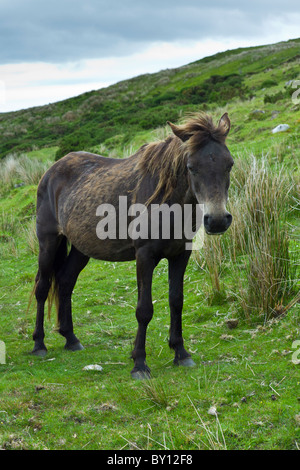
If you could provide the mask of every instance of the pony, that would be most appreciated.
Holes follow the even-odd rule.
[[[216,126],[210,116],[202,112],[188,117],[183,124],[177,125],[167,122],[173,132],[164,140],[145,144],[135,154],[123,159],[109,158],[86,152],[71,152],[53,164],[40,181],[37,192],[36,231],[39,244],[38,268],[34,290],[37,303],[36,326],[33,334],[34,346],[32,353],[43,357],[47,351],[44,341],[44,312],[46,300],[56,299],[59,333],[65,337],[65,348],[72,351],[84,349],[73,330],[71,296],[79,274],[91,258],[118,262],[135,260],[138,294],[136,312],[138,328],[132,353],[134,364],[131,374],[133,378],[146,378],[150,376],[150,369],[146,362],[146,332],[153,315],[152,280],[154,270],[161,259],[166,258],[168,262],[170,321],[169,346],[175,351],[174,364],[188,367],[196,365],[185,348],[182,332],[183,284],[184,275],[192,250],[191,245],[193,236],[182,232],[175,236],[175,213],[172,209],[192,208],[192,227],[197,230],[196,212],[200,204],[203,209],[203,222],[206,233],[210,235],[224,233],[230,226],[233,217],[226,209],[233,159],[225,143],[231,125],[227,112],[222,116]],[[137,224],[134,227],[136,236],[130,236],[129,226],[137,212],[120,209],[120,197],[127,201],[127,207],[143,208],[143,220],[148,223],[143,236],[138,236]],[[170,209],[170,234],[163,237],[162,224],[164,217],[160,217],[153,234],[150,229],[152,208],[160,209],[164,206]],[[104,225],[112,227],[114,236],[110,236],[109,230],[103,234]],[[110,208],[114,209],[111,217],[103,220]],[[123,215],[129,216],[124,228]]]

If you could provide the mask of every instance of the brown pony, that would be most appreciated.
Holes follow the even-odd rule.
[[[174,134],[164,140],[144,145],[131,157],[124,159],[113,159],[86,152],[72,152],[54,164],[41,179],[37,193],[37,235],[39,243],[39,266],[35,286],[37,309],[36,325],[33,337],[35,344],[32,353],[43,357],[47,351],[44,341],[44,305],[52,290],[56,293],[58,314],[59,331],[66,339],[65,349],[75,351],[83,348],[73,331],[71,304],[71,295],[79,274],[91,257],[101,260],[116,261],[136,260],[138,295],[136,314],[138,328],[133,353],[134,367],[131,373],[133,378],[144,378],[149,376],[150,370],[146,364],[145,344],[147,327],[153,315],[153,307],[151,290],[153,271],[162,258],[167,258],[169,267],[169,301],[171,317],[169,345],[175,352],[174,364],[192,366],[194,362],[184,347],[182,332],[183,278],[191,252],[187,241],[192,241],[192,237],[174,235],[174,217],[170,219],[171,229],[168,238],[162,236],[161,221],[155,236],[131,237],[128,230],[133,213],[128,219],[128,226],[121,226],[122,217],[128,214],[119,207],[120,196],[127,200],[127,206],[144,207],[151,225],[150,208],[166,206],[181,208],[186,204],[193,209],[193,227],[195,227],[195,212],[201,203],[204,208],[204,227],[208,234],[224,233],[230,225],[232,218],[225,208],[229,184],[229,174],[234,161],[225,143],[231,125],[226,112],[216,126],[207,114],[199,114],[188,119],[186,123],[178,126],[168,122]],[[99,223],[113,227],[113,236],[99,236]],[[113,208],[115,219],[103,218],[109,208]],[[67,241],[71,246],[69,251]]]

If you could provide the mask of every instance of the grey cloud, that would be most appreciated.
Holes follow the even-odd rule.
[[[51,2],[38,0],[2,0],[0,6],[0,63],[7,63],[33,61],[60,62],[111,56],[122,56],[137,51],[154,41],[199,40],[204,38],[219,39],[223,37],[247,38],[263,34],[266,19],[278,18],[284,21],[286,15],[300,12],[298,1],[268,1],[254,0],[246,3],[236,0],[218,0],[211,2],[196,0],[108,0],[80,0],[51,0]]]

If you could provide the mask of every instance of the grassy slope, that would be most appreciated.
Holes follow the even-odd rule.
[[[31,357],[28,353],[32,347],[31,335],[34,327],[34,312],[25,313],[37,266],[37,257],[30,251],[25,229],[33,214],[36,185],[4,189],[1,194],[1,209],[4,213],[1,225],[0,251],[2,256],[0,271],[0,338],[6,342],[8,363],[0,366],[0,448],[57,449],[118,449],[122,448],[171,449],[224,448],[224,444],[215,416],[208,414],[209,407],[216,406],[227,449],[295,449],[299,443],[299,365],[292,363],[293,341],[299,340],[299,310],[296,305],[285,318],[262,325],[248,323],[241,319],[237,329],[228,330],[223,321],[236,311],[231,297],[211,305],[211,287],[208,275],[191,260],[186,273],[184,317],[184,336],[197,364],[196,369],[184,370],[172,366],[172,355],[167,345],[169,317],[167,295],[167,264],[163,262],[156,268],[153,291],[155,301],[155,315],[150,325],[147,343],[148,362],[154,377],[149,385],[132,381],[129,374],[132,364],[129,358],[136,330],[135,310],[136,292],[134,263],[110,263],[91,261],[81,275],[75,288],[73,301],[75,330],[86,349],[77,355],[63,351],[63,340],[55,331],[55,317],[46,322],[46,343],[50,352],[45,359]],[[169,82],[163,85],[162,75],[146,76],[127,82],[129,90],[151,90],[150,86],[160,80],[159,94],[171,87],[178,89],[190,86],[214,73],[236,73],[239,67],[251,75],[244,76],[247,86],[255,91],[255,99],[243,101],[236,99],[223,108],[213,103],[211,109],[216,118],[225,110],[229,111],[233,124],[233,131],[228,143],[231,150],[242,158],[244,150],[249,148],[258,155],[267,151],[292,171],[299,171],[298,125],[299,111],[288,97],[274,104],[264,104],[264,95],[282,89],[296,65],[296,60],[285,61],[296,55],[296,50],[281,45],[277,47],[259,48],[220,54],[168,74]],[[137,129],[128,144],[130,151],[147,140],[162,134],[165,130]],[[101,151],[123,153],[124,139],[115,137],[110,141],[102,142]],[[47,148],[31,154],[32,158],[53,159],[56,148]],[[272,135],[269,129],[282,122],[287,122],[291,127],[290,132]],[[236,287],[230,273],[225,269],[221,281],[232,289]],[[95,363],[103,365],[103,372],[88,372],[81,369],[86,365]],[[262,84],[268,77],[279,84],[262,91]],[[67,102],[52,105],[51,109],[66,112]],[[11,118],[21,120],[22,113],[7,117],[4,126],[11,126]],[[109,89],[114,91],[116,101],[123,87],[119,84]],[[49,108],[31,111],[41,113],[45,118],[49,113]],[[264,110],[265,114],[250,116],[254,109]],[[200,77],[191,76],[194,69],[202,72]],[[271,119],[275,110],[281,112],[275,119]],[[82,102],[88,97],[78,97],[76,102]],[[209,432],[213,433],[212,441],[208,440]]]
[[[244,49],[219,54],[176,69],[165,70],[158,73],[145,75],[121,82],[102,90],[89,92],[71,99],[41,107],[10,113],[0,114],[1,137],[0,148],[0,159],[10,151],[27,150],[38,147],[58,145],[63,141],[66,152],[78,144],[86,148],[101,143],[110,148],[122,147],[132,141],[136,135],[165,124],[166,120],[177,120],[181,114],[192,109],[197,110],[206,106],[197,94],[194,96],[189,93],[197,86],[199,93],[205,81],[215,74],[225,76],[236,74],[243,80],[246,87],[245,97],[262,96],[261,84],[267,79],[272,78],[277,84],[277,88],[283,89],[286,81],[298,78],[300,39],[274,45]],[[227,89],[224,84],[224,90],[219,93],[217,98],[212,95],[206,96],[205,101],[211,111],[217,108],[222,101],[225,105],[223,97]],[[244,124],[245,115],[242,121],[239,118],[239,128],[235,127],[234,142],[241,142],[247,133],[247,128]],[[256,109],[251,107],[252,102],[247,102],[247,110]],[[272,95],[276,90],[276,86],[268,90]],[[256,135],[252,135],[251,140],[256,139]]]

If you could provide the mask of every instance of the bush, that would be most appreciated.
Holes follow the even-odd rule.
[[[248,90],[243,83],[243,77],[237,74],[226,75],[228,76],[214,75],[207,79],[200,85],[195,86],[183,89],[181,92],[183,102],[187,104],[191,104],[213,103],[218,102],[220,105],[225,103],[235,97],[244,98],[248,92]]]
[[[268,79],[264,81],[261,86],[263,88],[267,88],[275,86],[277,86],[277,82],[276,81],[271,79]]]
[[[61,139],[58,149],[55,156],[55,160],[58,160],[67,154],[72,151],[87,150],[91,143],[91,137],[85,132],[79,130]]]
[[[284,99],[290,96],[288,91],[286,90],[284,91],[279,91],[276,93],[272,95],[270,95],[266,94],[264,97],[264,103],[275,103],[280,100]]]

